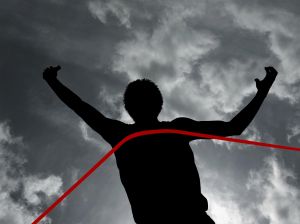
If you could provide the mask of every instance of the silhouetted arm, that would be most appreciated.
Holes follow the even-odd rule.
[[[60,99],[71,109],[85,121],[91,128],[97,132],[106,140],[110,142],[114,138],[114,134],[122,128],[125,124],[119,121],[107,118],[101,113],[93,107],[85,102],[81,100],[81,98],[74,93],[64,85],[57,79],[57,72],[60,68],[59,66],[57,67],[50,67],[46,69],[43,74],[43,78],[45,79],[48,84]]]
[[[222,121],[194,121],[193,119],[181,117],[174,120],[173,121],[176,127],[184,130],[215,135],[224,136],[240,135],[246,128],[254,118],[263,102],[269,91],[277,75],[277,71],[271,67],[266,67],[266,77],[261,81],[255,78],[257,89],[258,89],[257,93],[247,106],[242,109],[232,120],[228,122]]]
[[[270,67],[266,67],[266,74],[267,72],[265,79],[261,81],[257,79],[255,79],[257,88],[258,89],[257,93],[250,103],[245,107],[229,122],[231,127],[234,131],[234,135],[240,135],[247,127],[253,119],[257,113],[259,109],[267,95],[277,75],[277,71],[274,68]]]

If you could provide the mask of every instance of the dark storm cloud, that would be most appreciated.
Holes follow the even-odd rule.
[[[97,96],[99,88],[105,80],[106,86],[118,86],[118,82],[122,80],[116,81],[104,70],[90,66],[91,61],[88,57],[92,58],[96,61],[101,60],[100,54],[108,56],[110,51],[104,53],[97,50],[97,45],[93,46],[95,51],[88,53],[87,39],[92,29],[88,26],[96,21],[88,13],[84,4],[74,7],[65,5],[49,3],[42,4],[37,1],[33,8],[28,3],[15,1],[8,4],[1,14],[2,28],[3,32],[1,36],[1,86],[0,90],[1,106],[0,114],[3,120],[9,120],[11,128],[18,134],[22,135],[31,146],[27,156],[31,162],[28,169],[39,172],[49,170],[59,172],[68,162],[58,158],[70,158],[74,161],[76,156],[81,157],[79,150],[76,154],[76,149],[82,149],[81,155],[86,151],[79,142],[76,148],[65,142],[64,138],[74,139],[71,133],[81,135],[77,127],[78,119],[72,113],[68,116],[71,111],[59,102],[42,79],[42,72],[46,65],[52,64],[61,64],[64,69],[61,76],[64,81],[78,91],[83,98],[88,100],[92,103],[97,103]],[[63,125],[46,123],[43,114],[48,117],[47,110],[59,119],[63,117],[70,122]],[[50,151],[40,150],[47,147],[49,141],[53,143]],[[99,44],[105,42],[100,35],[96,35],[99,39]],[[67,45],[71,42],[78,43],[72,47]],[[60,49],[60,45],[64,45],[64,49]],[[95,32],[102,32],[95,28]],[[67,40],[70,36],[75,38]],[[94,24],[98,29],[99,24]],[[56,149],[58,153],[51,151]],[[81,62],[78,64],[76,58]],[[52,167],[55,160],[56,165]],[[65,49],[72,49],[71,52]]]
[[[256,1],[252,2],[236,1],[223,2],[219,1],[93,1],[33,1],[29,2],[12,0],[0,5],[0,23],[1,27],[0,42],[1,49],[0,56],[1,79],[0,86],[0,122],[8,120],[9,127],[16,136],[22,136],[27,146],[23,151],[28,163],[22,167],[30,175],[39,175],[44,178],[54,175],[62,178],[63,190],[87,170],[110,146],[104,143],[101,137],[85,126],[76,115],[62,104],[42,79],[42,71],[46,66],[60,64],[63,68],[60,73],[60,80],[86,101],[110,117],[127,119],[122,106],[122,94],[128,82],[139,77],[147,77],[157,82],[165,97],[163,119],[172,119],[179,115],[190,116],[196,119],[229,119],[249,101],[255,90],[253,79],[264,75],[263,67],[270,64],[280,67],[280,76],[274,87],[274,95],[270,95],[244,137],[255,135],[262,140],[279,144],[294,145],[299,144],[299,135],[296,130],[299,119],[299,74],[296,68],[297,63],[289,60],[300,54],[294,44],[300,37],[297,28],[299,7],[296,1]],[[212,213],[218,220],[224,218],[224,223],[229,222],[224,215],[223,198],[236,212],[230,222],[236,224],[243,215],[243,220],[252,220],[257,213],[239,211],[239,207],[253,196],[243,186],[260,178],[259,172],[272,179],[271,168],[282,167],[283,176],[290,167],[296,174],[300,173],[298,154],[290,152],[277,152],[274,158],[272,151],[233,146],[227,151],[226,146],[207,142],[192,145],[198,162],[203,188],[211,199]],[[111,159],[65,201],[65,205],[59,207],[50,216],[55,223],[133,223],[129,203],[120,181],[114,159]],[[256,176],[250,177],[250,170],[257,170]],[[273,219],[260,219],[265,221],[276,224]],[[286,36],[281,30],[287,30],[292,35]],[[284,182],[285,189],[295,189]],[[257,186],[252,185],[252,190],[256,192]],[[295,180],[297,187],[300,180]],[[265,165],[269,168],[264,172]]]
[[[120,73],[117,77],[110,74],[110,62],[114,49],[114,44],[122,38],[119,34],[124,29],[119,27],[111,28],[104,26],[92,17],[84,2],[59,2],[61,3],[36,1],[28,3],[23,1],[11,1],[1,5],[1,27],[2,31],[0,36],[1,54],[0,111],[1,122],[7,120],[10,127],[16,135],[22,136],[27,146],[24,150],[28,161],[24,167],[28,173],[45,176],[53,174],[63,177],[64,189],[71,184],[71,174],[74,169],[80,169],[80,175],[92,165],[101,154],[99,148],[104,146],[94,146],[84,141],[79,126],[79,119],[59,101],[42,79],[42,72],[45,67],[52,64],[59,64],[63,67],[61,79],[84,99],[96,106],[102,105],[98,95],[102,84],[112,92],[116,89],[121,90],[127,81]],[[67,218],[72,219],[74,210],[64,209]],[[99,191],[97,187],[90,189],[91,195],[86,197],[86,201]],[[55,223],[59,209],[52,216]],[[86,205],[86,209],[81,209],[82,215],[90,208]],[[93,186],[98,186],[101,178]],[[107,113],[112,114],[111,110],[107,109]],[[70,204],[68,208],[77,207]],[[79,195],[79,202],[83,198]]]

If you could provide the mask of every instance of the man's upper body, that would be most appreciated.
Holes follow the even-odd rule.
[[[193,222],[214,223],[204,215],[208,207],[206,198],[201,194],[200,181],[193,154],[188,142],[197,139],[194,137],[172,134],[162,134],[158,135],[144,136],[128,141],[115,154],[121,180],[130,202],[134,218],[137,223],[154,223],[158,220],[168,223]],[[124,95],[125,108],[134,120],[135,124],[128,124],[106,117],[96,109],[85,102],[57,80],[57,72],[61,67],[49,67],[44,72],[44,78],[60,99],[76,113],[94,130],[98,133],[112,146],[116,145],[119,141],[128,135],[142,130],[163,129],[176,129],[222,136],[240,135],[253,119],[259,109],[275,79],[277,74],[276,70],[271,67],[266,67],[266,76],[261,82],[256,78],[257,93],[250,103],[245,107],[229,122],[219,121],[196,121],[192,119],[183,117],[177,118],[171,121],[159,121],[157,117],[162,107],[162,97],[156,85],[149,80],[137,80],[129,84]]]
[[[206,198],[201,194],[200,181],[192,150],[189,144],[193,137],[173,134],[159,134],[139,137],[126,142],[119,150],[115,152],[116,159],[120,174],[120,178],[128,196],[136,223],[157,223],[157,221],[167,223],[182,222],[200,220],[199,214],[203,213],[207,210],[208,206]],[[133,124],[129,124],[124,128],[124,132],[119,132],[122,137],[142,130],[165,129],[182,129],[180,123],[188,118],[181,118],[170,121],[159,121],[150,125],[145,126]]]

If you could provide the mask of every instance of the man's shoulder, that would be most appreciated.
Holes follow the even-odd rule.
[[[109,125],[108,124],[104,132],[99,133],[112,147],[124,138],[131,133],[131,124],[128,124],[118,120],[112,120],[111,118]]]
[[[190,118],[184,117],[178,117],[176,118],[171,121],[170,122],[171,126],[174,126],[172,127],[180,129],[188,127],[191,125],[195,124],[196,121]]]

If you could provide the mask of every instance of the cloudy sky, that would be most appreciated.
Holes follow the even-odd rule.
[[[163,0],[93,0],[87,1],[71,0],[35,0],[30,1],[12,0],[0,3],[0,59],[0,224],[28,224],[110,149],[109,145],[58,99],[42,78],[42,70],[49,65],[61,65],[60,80],[82,98],[109,117],[127,122],[132,122],[122,106],[122,95],[127,84],[131,81],[141,77],[150,78],[158,84],[164,97],[164,106],[159,120],[171,120],[178,116],[186,116],[198,120],[229,120],[250,101],[256,91],[254,79],[265,77],[264,67],[272,64],[280,73],[257,116],[240,138],[300,147],[300,69],[299,65],[300,51],[300,5],[298,1],[264,0],[247,1],[231,0]],[[300,153],[211,141],[191,142],[201,181],[203,194],[207,197],[209,204],[208,212],[217,224],[296,224],[300,219]],[[50,214],[44,223],[134,224],[127,196],[121,184],[114,157],[110,159]]]

